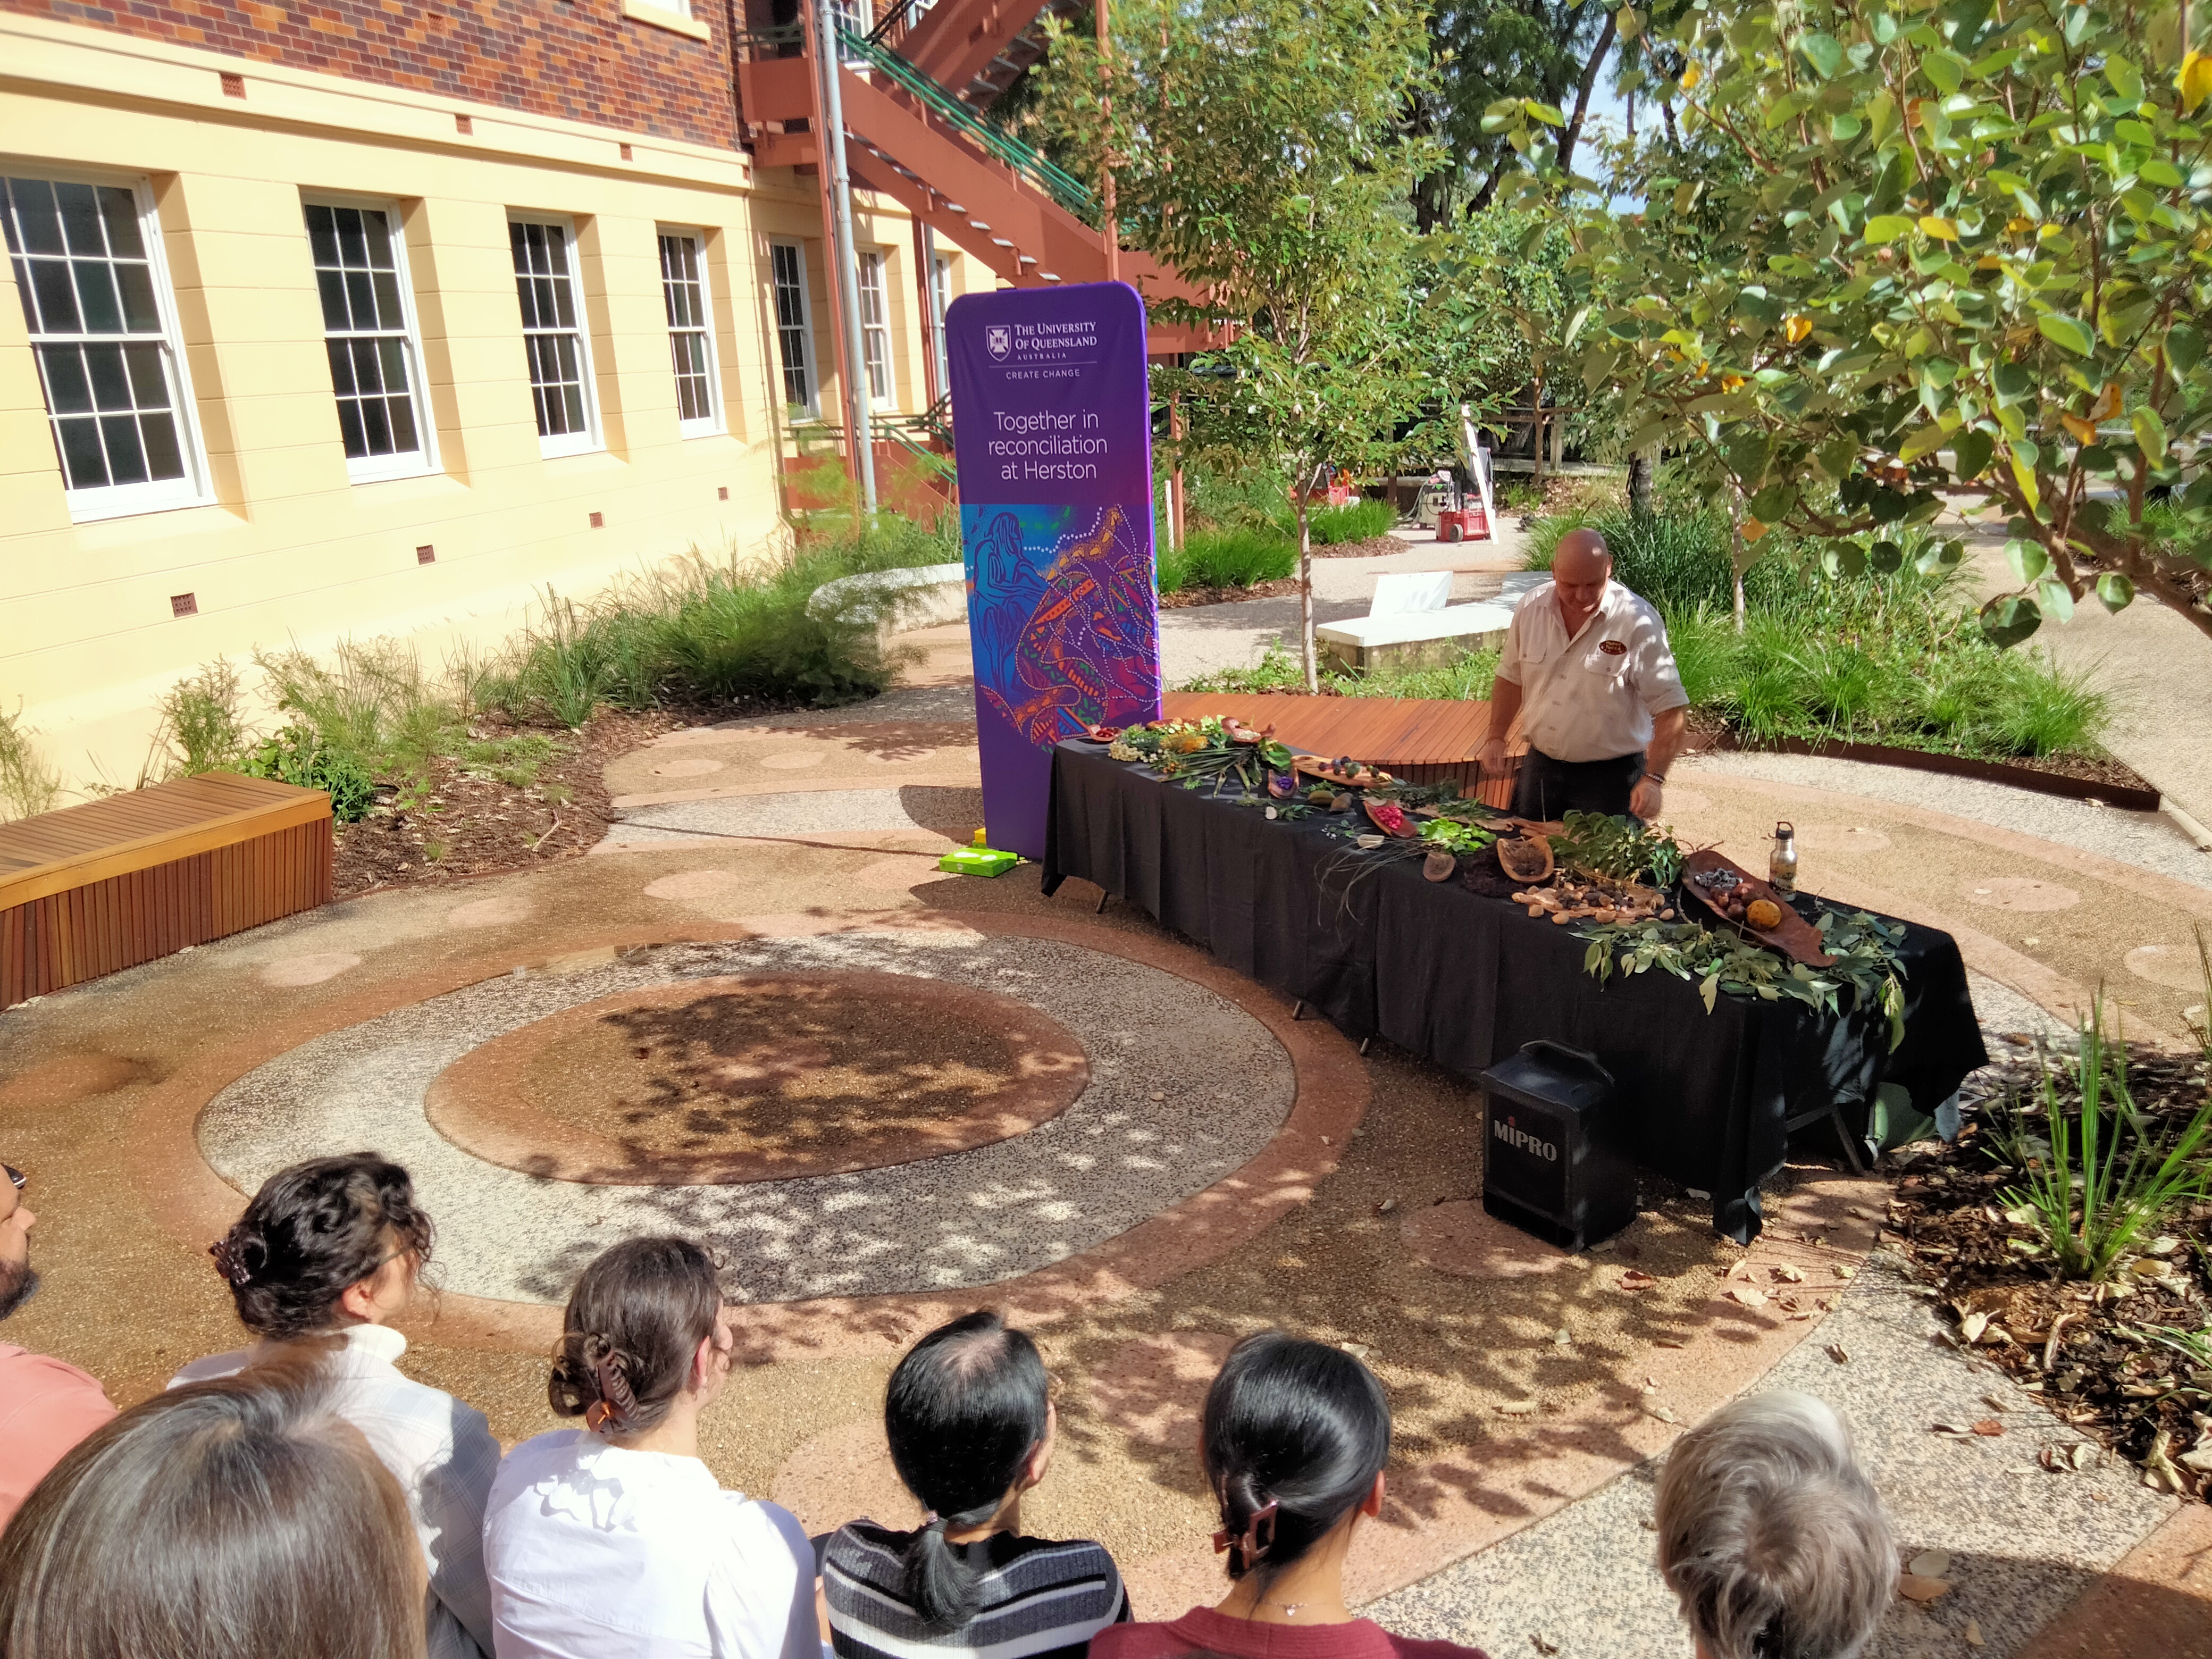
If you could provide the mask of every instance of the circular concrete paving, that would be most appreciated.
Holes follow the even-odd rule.
[[[528,972],[488,980],[316,1037],[241,1076],[210,1099],[196,1128],[208,1164],[241,1194],[297,1158],[372,1146],[406,1164],[439,1225],[438,1272],[447,1290],[498,1301],[558,1304],[586,1261],[619,1239],[672,1230],[706,1238],[722,1252],[732,1299],[752,1303],[942,1290],[1000,1283],[1083,1254],[1216,1183],[1264,1149],[1288,1117],[1297,1086],[1290,1055],[1255,1016],[1173,973],[1055,939],[890,931],[653,947],[563,973]],[[883,979],[898,981],[902,1007],[933,1009],[941,1054],[922,1055],[923,1033],[908,1036],[915,1065],[968,1065],[970,1084],[1031,1065],[1047,1083],[1081,1064],[1081,1091],[1054,1111],[1030,1102],[1034,1127],[946,1153],[910,1140],[910,1161],[781,1178],[697,1184],[698,1163],[674,1180],[617,1185],[573,1178],[591,1168],[590,1135],[623,1126],[586,1121],[623,1073],[595,1018],[611,1012],[695,1007],[738,980],[796,985]],[[465,1091],[481,1103],[499,1051],[527,1054],[533,1026],[557,1048],[567,1033],[597,1091],[555,1110],[541,1078],[513,1109],[544,1124],[545,1164],[526,1170],[476,1154],[440,1132],[431,1098]],[[787,1060],[838,1060],[841,1039],[799,1034]],[[724,1157],[744,1149],[719,1131],[687,1151]],[[777,1057],[758,1053],[725,1057],[772,1074]],[[969,1123],[994,1132],[988,1099]],[[896,1126],[876,1136],[878,1152],[892,1146]],[[787,1115],[767,1140],[797,1133]]]
[[[590,1001],[510,1031],[462,1056],[432,1082],[425,1100],[431,1124],[463,1150],[507,1168],[558,1180],[606,1185],[732,1185],[887,1167],[1006,1139],[1057,1115],[1081,1093],[1087,1074],[1083,1052],[1064,1030],[1034,1008],[1012,999],[913,975],[855,973],[693,978]]]

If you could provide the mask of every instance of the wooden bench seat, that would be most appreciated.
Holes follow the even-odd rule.
[[[0,825],[0,1008],[327,902],[331,895],[331,807],[326,793],[227,772],[210,772]]]
[[[1256,729],[1271,729],[1279,740],[1297,749],[1332,757],[1343,756],[1385,769],[1411,782],[1455,781],[1462,793],[1501,810],[1510,805],[1516,757],[1527,748],[1517,722],[1507,734],[1508,769],[1504,778],[1481,780],[1474,756],[1489,734],[1491,706],[1488,702],[1354,697],[1295,694],[1170,692],[1163,697],[1163,717],[1183,720],[1231,715]]]

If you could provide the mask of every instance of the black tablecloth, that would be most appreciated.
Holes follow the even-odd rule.
[[[1708,1015],[1696,985],[1656,969],[1601,985],[1582,969],[1588,942],[1506,902],[1422,878],[1417,862],[1370,860],[1351,850],[1340,835],[1166,783],[1147,770],[1108,759],[1101,744],[1064,742],[1054,753],[1043,890],[1079,876],[1138,906],[1254,980],[1311,1005],[1355,1040],[1376,1035],[1471,1080],[1500,1057],[1540,1036],[1595,1053],[1616,1079],[1639,1163],[1713,1194],[1717,1230],[1746,1243],[1762,1225],[1757,1187],[1783,1164],[1788,1120],[1832,1101],[1863,1109],[1880,1084],[1899,1084],[1930,1115],[1986,1057],[1956,944],[1948,933],[1909,924],[1899,953],[1906,1001],[1905,1040],[1889,1051],[1887,1023],[1875,1008],[1829,1016],[1802,1003],[1722,994]]]

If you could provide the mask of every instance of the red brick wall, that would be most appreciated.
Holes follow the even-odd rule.
[[[729,148],[736,143],[726,0],[692,0],[694,15],[714,31],[710,44],[621,16],[620,0],[115,0],[106,5],[72,0],[0,0],[0,9],[198,47],[238,57],[637,132]]]

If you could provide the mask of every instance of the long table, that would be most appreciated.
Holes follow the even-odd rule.
[[[1905,1038],[1893,1053],[1887,1023],[1875,1009],[1826,1013],[1800,1002],[1722,994],[1709,1015],[1695,985],[1656,969],[1601,985],[1582,969],[1588,943],[1505,901],[1424,879],[1416,863],[1367,859],[1334,833],[1168,783],[1149,770],[1108,759],[1103,745],[1072,739],[1054,752],[1043,889],[1048,896],[1073,875],[1136,905],[1255,981],[1309,1004],[1355,1040],[1376,1036],[1469,1080],[1530,1040],[1546,1038],[1595,1052],[1616,1079],[1638,1162],[1712,1196],[1717,1230],[1747,1243],[1762,1227],[1759,1186],[1783,1165],[1790,1119],[1830,1103],[1863,1109],[1880,1084],[1899,1085],[1929,1115],[1987,1060],[1957,945],[1947,933],[1908,924],[1899,954],[1906,999]]]

